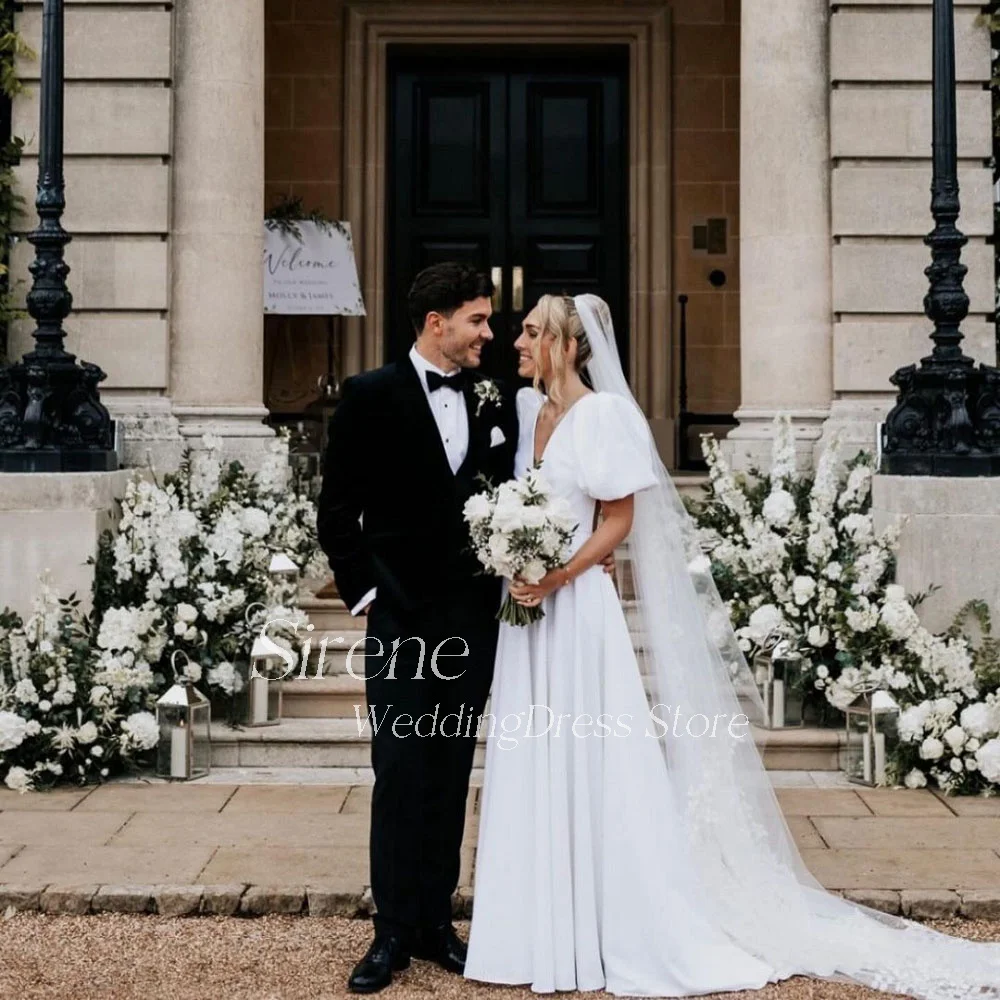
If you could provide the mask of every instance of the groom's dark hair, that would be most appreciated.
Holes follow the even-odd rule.
[[[465,303],[481,297],[491,298],[495,288],[489,276],[478,271],[471,265],[454,262],[442,262],[426,268],[417,275],[409,291],[407,304],[411,322],[417,335],[423,330],[428,313],[436,312],[448,318]]]

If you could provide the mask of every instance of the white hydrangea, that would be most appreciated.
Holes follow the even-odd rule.
[[[5,778],[5,783],[8,788],[23,794],[33,788],[33,784],[30,773],[20,766],[11,766]]]
[[[84,745],[88,745],[94,742],[98,737],[98,731],[96,726],[92,721],[88,721],[78,728],[76,736],[78,742]]]
[[[1000,701],[990,704],[983,702],[978,702],[967,706],[962,711],[960,717],[961,727],[971,736],[981,740],[997,734],[1000,730]]]
[[[14,749],[22,743],[28,734],[28,723],[23,717],[8,711],[0,711],[0,754]]]
[[[849,514],[840,521],[839,526],[840,530],[858,546],[864,546],[870,544],[874,539],[874,529],[871,515],[856,513]]]
[[[887,600],[883,605],[880,612],[880,619],[893,637],[899,639],[905,639],[920,628],[919,617],[906,600],[894,601]]]
[[[927,778],[925,773],[918,768],[913,768],[907,774],[904,779],[904,785],[910,789],[917,789],[927,787]]]
[[[241,675],[237,672],[233,663],[224,661],[209,669],[207,673],[207,679],[210,684],[218,687],[228,695],[239,693],[243,688],[243,680]]]
[[[994,737],[982,745],[975,753],[975,759],[979,770],[987,781],[1000,784],[1000,739]]]
[[[816,582],[811,576],[796,576],[792,583],[792,590],[795,603],[800,606],[807,604],[815,596],[816,590]]]
[[[934,761],[940,759],[944,752],[944,745],[941,740],[935,737],[927,737],[921,744],[919,751],[921,759]]]
[[[796,509],[794,498],[786,489],[776,489],[768,496],[763,505],[762,512],[764,519],[774,527],[785,527],[791,522],[795,515]]]
[[[149,750],[159,742],[159,728],[155,718],[150,712],[138,712],[130,714],[120,725],[128,742],[139,750]]]
[[[267,537],[271,529],[270,521],[266,512],[258,508],[248,507],[241,512],[240,522],[242,530],[252,538],[260,539]]]

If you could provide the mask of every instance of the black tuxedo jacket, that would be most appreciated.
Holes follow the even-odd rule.
[[[481,575],[482,566],[473,554],[462,512],[466,499],[483,488],[476,476],[485,475],[496,485],[512,477],[518,431],[515,401],[510,390],[500,383],[501,402],[480,404],[473,385],[486,378],[472,371],[465,392],[469,426],[469,448],[464,464],[453,474],[417,370],[408,358],[344,380],[342,398],[330,421],[323,485],[318,506],[318,535],[343,599],[351,608],[373,587],[378,587],[378,601],[406,614],[431,604],[444,593],[463,593],[499,605],[500,581]],[[499,427],[505,439],[501,445],[491,445],[494,427]]]

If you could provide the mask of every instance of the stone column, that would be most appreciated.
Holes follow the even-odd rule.
[[[260,422],[268,414],[263,404],[263,305],[262,272],[264,187],[264,0],[181,0],[175,6],[175,72],[174,95],[171,344],[171,397],[182,435],[190,440],[210,431],[224,438],[227,453],[254,464],[272,432]]]
[[[766,460],[770,445],[770,423],[777,412],[788,412],[793,416],[803,464],[810,462],[813,444],[819,437],[832,400],[832,343],[828,38],[829,0],[799,0],[793,3],[776,3],[772,0],[743,0],[741,19],[740,219],[741,357],[741,405],[736,415],[740,425],[728,436],[727,448],[736,467]]]

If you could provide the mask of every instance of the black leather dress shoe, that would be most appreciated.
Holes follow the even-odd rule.
[[[413,945],[413,955],[418,958],[433,961],[445,970],[459,974],[463,974],[467,953],[467,946],[457,935],[451,923],[446,923],[433,928],[424,928],[418,933]]]
[[[393,973],[406,969],[410,963],[410,956],[397,936],[386,934],[378,934],[363,958],[355,967],[348,981],[348,989],[355,993],[372,993],[380,991],[392,982]]]

